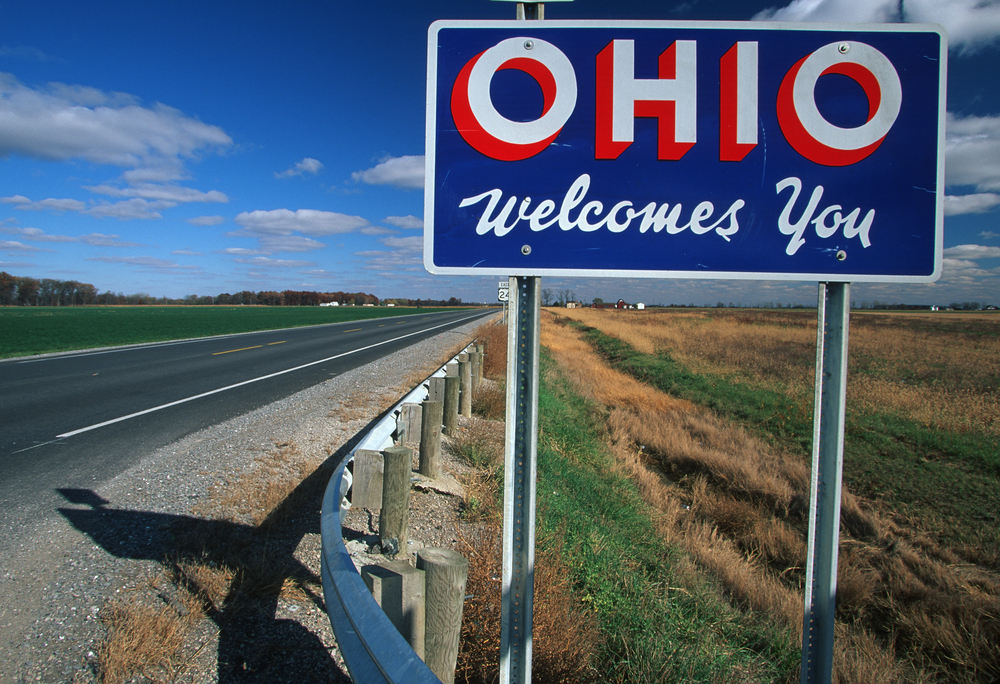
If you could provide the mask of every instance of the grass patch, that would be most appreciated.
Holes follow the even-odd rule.
[[[643,500],[635,484],[615,468],[613,459],[601,445],[607,436],[605,411],[572,391],[547,355],[543,357],[543,384],[539,400],[540,426],[538,499],[540,540],[560,539],[563,557],[583,602],[595,612],[606,640],[597,655],[608,681],[629,682],[720,682],[783,681],[790,678],[798,662],[798,645],[770,620],[742,613],[723,600],[717,586],[698,573],[688,557],[663,540],[654,521],[658,516]]]
[[[608,407],[608,443],[618,462],[660,516],[656,530],[685,549],[701,567],[721,582],[733,604],[752,611],[762,611],[794,630],[801,620],[808,468],[808,440],[812,422],[790,410],[773,430],[772,411],[787,399],[770,383],[754,383],[751,374],[694,371],[662,347],[643,354],[629,344],[586,326],[568,325],[562,318],[542,332],[577,391]],[[850,412],[850,399],[838,584],[835,677],[851,682],[991,682],[1000,672],[1000,579],[998,575],[996,513],[1000,505],[988,434],[935,429],[895,413]],[[656,387],[668,388],[673,397],[657,392]]]
[[[959,544],[970,559],[994,566],[1000,558],[1000,532],[996,525],[1000,508],[1000,456],[992,435],[970,432],[960,433],[935,429],[897,415],[849,411],[845,437],[844,482],[854,491],[882,504],[883,508],[907,519],[920,518],[926,528],[943,541]],[[581,327],[586,339],[612,366],[668,394],[689,400],[741,424],[762,438],[808,457],[813,433],[811,404],[804,404],[781,392],[741,382],[691,372],[673,359],[667,350],[653,355],[642,354],[623,341],[590,327]]]
[[[435,309],[372,307],[275,307],[253,306],[130,306],[122,307],[0,307],[0,358],[101,347],[144,343],[306,326],[439,311]]]

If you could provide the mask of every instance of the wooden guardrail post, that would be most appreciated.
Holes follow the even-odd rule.
[[[393,446],[382,451],[384,462],[382,505],[379,521],[379,539],[384,554],[393,555],[401,552],[405,553],[408,534],[408,510],[412,464],[412,449],[402,446]]]
[[[425,663],[444,684],[453,684],[461,630],[461,622],[466,590],[468,571],[468,560],[452,549],[425,548],[419,550],[417,556],[417,567],[425,572]]]
[[[391,561],[376,565],[365,566],[361,572],[362,577],[376,601],[388,618],[421,659],[425,658],[425,572],[410,565],[408,561]]]
[[[353,507],[377,510],[381,508],[383,484],[383,457],[380,451],[360,449],[355,452],[351,496],[351,503]]]
[[[434,376],[434,377],[429,378],[428,387],[428,400],[442,402],[444,401],[445,386],[445,377]]]
[[[472,413],[471,409],[472,405],[471,368],[468,354],[464,353],[459,355],[459,373],[460,383],[459,414],[465,417],[471,417]]]
[[[425,401],[423,404],[421,434],[419,456],[419,471],[422,475],[435,479],[439,478],[441,474],[440,459],[441,434],[443,419],[443,403],[439,401]]]
[[[456,376],[449,376],[445,378],[445,395],[443,407],[443,415],[444,433],[450,436],[454,436],[457,428],[457,422],[459,399],[460,379]]]
[[[422,420],[421,416],[422,408],[419,403],[404,403],[401,409],[401,418],[404,425],[404,432],[403,439],[400,443],[406,442],[419,443],[421,436],[421,428]]]
[[[470,352],[470,376],[472,391],[473,395],[477,394],[479,386],[480,376],[481,357],[478,348],[473,348]]]
[[[479,359],[478,368],[478,378],[480,382],[483,380],[484,365],[485,357],[485,348],[483,344],[477,344],[476,347]]]

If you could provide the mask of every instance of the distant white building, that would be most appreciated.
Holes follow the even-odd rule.
[[[644,310],[645,308],[645,304],[640,302],[636,304],[636,308],[639,310]]]
[[[339,306],[339,302],[333,301],[335,302],[321,303],[320,305],[321,307],[330,306]]]

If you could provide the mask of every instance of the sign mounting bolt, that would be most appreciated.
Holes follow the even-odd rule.
[[[531,247],[528,245],[523,245],[521,248],[521,253],[526,256],[530,254],[531,252]]]
[[[533,40],[528,39],[530,40],[525,40],[524,44],[524,48],[527,50],[532,50],[534,46]]]
[[[838,261],[845,261],[847,257],[846,251],[842,250],[840,250],[836,253],[836,257]]]
[[[841,43],[838,48],[838,50],[841,54],[845,54],[849,52],[850,50],[850,45],[847,43]]]

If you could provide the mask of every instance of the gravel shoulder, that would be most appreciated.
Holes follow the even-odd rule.
[[[176,653],[155,667],[127,674],[126,681],[214,682],[219,681],[348,681],[323,605],[320,575],[319,497],[332,471],[334,458],[381,412],[471,339],[481,320],[447,332],[253,412],[199,432],[146,456],[130,470],[93,488],[61,491],[65,504],[37,524],[34,544],[24,544],[4,560],[0,581],[0,682],[97,682],[96,665],[116,606],[146,606],[148,616],[169,610],[184,618],[192,609],[180,594],[190,590],[198,599],[207,617],[190,621]],[[445,521],[456,517],[460,498],[427,488],[415,490],[411,502],[411,537],[418,545],[445,545],[452,536]],[[180,556],[186,539],[218,539],[218,544],[202,551],[202,569],[228,567],[228,589],[216,597]],[[306,475],[262,522],[247,501],[267,494],[260,472],[282,482]],[[375,561],[365,544],[377,522],[364,511],[353,511],[348,526],[359,564]],[[280,591],[250,591],[260,566],[278,572]],[[446,460],[446,470],[460,467]]]

